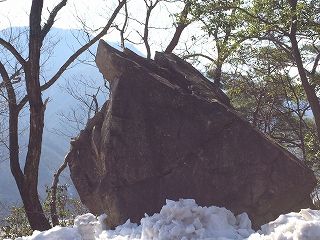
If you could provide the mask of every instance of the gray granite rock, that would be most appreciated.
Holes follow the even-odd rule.
[[[281,214],[313,206],[310,196],[316,182],[313,172],[290,153],[256,130],[233,110],[228,98],[222,91],[189,64],[172,54],[157,53],[154,60],[147,60],[128,50],[120,52],[101,41],[97,50],[96,62],[105,79],[109,81],[111,88],[110,99],[96,116],[88,122],[87,126],[72,143],[69,164],[72,179],[83,202],[92,213],[98,214],[104,212],[108,213],[108,224],[112,227],[125,222],[128,218],[137,223],[145,213],[152,214],[160,210],[166,199],[193,198],[200,205],[205,206],[214,205],[228,208],[235,213],[247,212],[256,227],[276,218]]]

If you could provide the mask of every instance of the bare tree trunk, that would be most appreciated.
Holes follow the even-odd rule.
[[[39,199],[37,187],[38,187],[38,177],[39,165],[41,154],[42,138],[44,123],[44,108],[40,86],[40,53],[42,44],[41,23],[41,16],[43,4],[43,0],[34,0],[31,7],[30,20],[29,52],[29,59],[26,64],[25,71],[27,94],[29,98],[30,115],[29,134],[29,140],[24,171],[25,179],[22,189],[21,194],[27,216],[32,229],[40,230],[41,231],[49,229],[51,227],[49,221],[45,216]]]
[[[147,54],[147,59],[150,59],[151,57],[151,50],[149,42],[149,24],[151,13],[152,11],[161,0],[155,0],[154,4],[152,0],[148,3],[147,0],[144,0],[147,9],[146,16],[144,25],[144,29],[143,36],[141,36],[146,48]]]
[[[10,136],[9,140],[10,156],[10,165],[11,171],[14,177],[22,199],[28,219],[32,229],[45,230],[51,227],[48,220],[45,218],[39,199],[37,191],[37,180],[38,168],[37,166],[33,165],[33,167],[28,170],[29,175],[24,175],[20,167],[19,160],[19,152],[18,129],[18,123],[19,109],[16,102],[16,96],[8,75],[2,63],[0,63],[0,69],[1,75],[5,83],[6,88],[8,93],[9,103],[9,128]]]
[[[121,46],[122,49],[126,48],[125,47],[125,39],[124,34],[128,23],[128,19],[129,15],[128,14],[127,3],[126,1],[124,6],[125,12],[125,20],[121,29],[120,30]]]
[[[8,95],[9,115],[9,143],[10,165],[11,171],[14,177],[20,192],[22,188],[24,180],[24,176],[19,163],[19,152],[18,129],[18,122],[19,108],[18,110],[16,95],[11,82],[8,74],[3,64],[0,61],[0,74],[4,82],[6,90]]]
[[[10,112],[10,121],[9,125],[10,131],[10,151],[11,167],[11,171],[14,177],[20,193],[28,220],[32,229],[36,229],[41,231],[49,229],[51,227],[48,220],[44,215],[42,207],[39,198],[37,188],[37,181],[38,169],[36,166],[29,170],[29,175],[23,175],[19,165],[17,164],[19,160],[18,130],[18,111],[12,109]],[[35,174],[31,177],[29,176]],[[34,171],[31,170],[34,169]]]
[[[27,93],[18,104],[14,89],[4,65],[0,62],[0,73],[5,85],[8,97],[9,111],[9,137],[10,159],[10,166],[21,196],[29,223],[32,229],[41,231],[49,229],[51,226],[43,211],[39,198],[37,189],[38,183],[38,176],[42,145],[42,141],[44,125],[44,116],[46,104],[42,100],[42,92],[54,84],[71,63],[81,54],[107,33],[110,27],[120,10],[126,2],[126,0],[119,1],[118,5],[111,16],[105,27],[89,42],[81,47],[72,55],[68,59],[51,79],[41,86],[40,83],[40,64],[41,48],[45,37],[53,25],[56,15],[66,4],[68,0],[61,0],[51,12],[45,24],[41,28],[41,19],[43,4],[43,0],[33,0],[32,2],[29,20],[29,25],[30,29],[29,36],[29,56],[27,61],[23,58],[11,43],[0,38],[0,44],[8,50],[16,59],[21,65],[24,70]],[[19,149],[18,128],[19,112],[28,102],[30,108],[29,139],[25,165],[22,171],[19,161]]]
[[[20,192],[21,194],[24,182],[24,176],[20,167],[19,162],[19,152],[18,131],[18,112],[15,106],[11,106],[10,108],[9,106],[9,130],[10,134],[9,143],[10,153],[9,151],[10,157],[10,165],[11,171],[14,177]]]
[[[69,154],[71,153],[68,153],[65,158],[64,161],[64,163],[60,166],[58,170],[54,175],[53,184],[52,182],[51,190],[51,194],[50,209],[50,213],[52,221],[53,226],[59,225],[59,221],[56,204],[56,199],[57,189],[59,181],[59,178],[64,169],[66,168],[69,160]]]
[[[10,136],[9,140],[10,156],[10,165],[11,171],[14,177],[22,199],[28,219],[32,229],[43,230],[49,229],[51,227],[48,220],[45,218],[38,195],[37,188],[38,165],[37,165],[32,162],[33,158],[31,158],[28,150],[29,160],[27,156],[27,161],[33,165],[28,168],[26,164],[27,169],[25,169],[26,174],[24,175],[20,167],[19,160],[19,152],[18,129],[18,118],[20,110],[16,102],[16,96],[8,75],[3,65],[0,63],[0,69],[1,75],[5,83],[6,88],[8,93],[9,103],[9,128]],[[37,129],[37,124],[33,121],[33,126],[36,126],[32,129]],[[29,148],[36,145],[33,143],[31,146],[29,142]],[[29,138],[36,142],[37,140],[31,137]],[[32,132],[30,136],[34,136]],[[39,150],[35,152],[39,154]],[[40,159],[40,154],[37,158]]]
[[[47,230],[51,228],[51,226],[48,220],[45,216],[40,202],[37,190],[37,183],[34,181],[25,181],[23,187],[22,192],[21,194],[26,214],[30,225],[32,229],[37,229],[35,230],[43,231]]]
[[[148,26],[150,18],[151,12],[153,8],[149,7],[151,8],[148,8],[146,16],[144,31],[143,40],[144,41],[147,52],[147,59],[150,59],[151,57],[151,51],[149,43],[148,34],[149,36],[149,26]]]

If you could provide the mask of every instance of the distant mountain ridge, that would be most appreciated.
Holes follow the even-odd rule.
[[[78,102],[63,89],[68,81],[76,81],[77,77],[89,78],[98,84],[103,85],[103,78],[96,67],[86,64],[76,63],[60,77],[57,83],[43,93],[43,99],[49,98],[49,102],[45,114],[45,125],[41,159],[39,173],[39,193],[43,199],[45,195],[45,185],[51,185],[54,172],[62,163],[69,148],[69,143],[70,139],[64,136],[59,135],[53,132],[53,129],[61,129],[61,123],[57,114],[62,111],[66,111]],[[44,68],[45,79],[49,79],[67,59],[80,45],[78,41],[83,41],[80,37],[77,40],[76,35],[80,36],[78,30],[69,30],[53,28],[50,33],[51,41],[57,42],[54,50],[50,50],[52,55],[49,59]],[[21,202],[17,187],[10,171],[9,160],[2,162],[0,158],[0,202],[7,204]],[[20,147],[21,153],[20,161],[23,162],[25,158],[28,135],[28,131],[25,131],[24,135],[20,137],[21,146]],[[68,169],[61,178],[61,182],[72,185],[69,175]],[[6,149],[0,149],[1,152],[0,157],[7,154]],[[20,121],[26,123],[28,117],[27,113]],[[69,134],[71,131],[75,137],[79,133],[75,130],[69,129]],[[70,194],[77,194],[72,186],[70,190]],[[129,48],[137,52],[133,45],[128,45]],[[96,44],[90,50],[95,53],[96,49]],[[113,46],[119,48],[114,42]]]

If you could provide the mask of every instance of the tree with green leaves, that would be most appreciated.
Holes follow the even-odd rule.
[[[219,86],[222,81],[222,70],[223,66],[233,54],[237,51],[241,44],[243,42],[249,38],[244,34],[243,23],[240,16],[242,13],[237,9],[229,9],[224,6],[227,5],[235,5],[240,4],[241,1],[237,0],[219,1],[205,1],[193,0],[191,6],[192,21],[200,22],[202,26],[202,30],[206,33],[206,37],[213,42],[213,52],[209,55],[206,53],[198,52],[188,53],[184,55],[184,58],[205,58],[211,62],[208,73],[209,77],[213,79],[215,83]]]
[[[319,141],[320,129],[319,77],[320,45],[319,37],[320,31],[319,13],[320,7],[319,1],[307,0],[300,1],[294,0],[275,1],[259,0],[245,1],[241,0],[211,1],[193,0],[192,11],[194,19],[202,22],[204,31],[213,38],[216,51],[210,56],[200,53],[194,53],[186,56],[204,57],[212,63],[213,67],[208,68],[207,75],[217,81],[222,81],[223,86],[238,109],[254,126],[288,148],[293,149],[299,149],[299,156],[304,160],[313,158],[310,153],[312,145]],[[222,64],[227,67],[222,76]],[[316,128],[318,134],[312,134]]]
[[[226,7],[230,9],[237,9],[243,13],[243,19],[246,23],[248,35],[256,38],[262,41],[266,40],[271,42],[281,51],[285,52],[295,67],[299,75],[299,79],[303,88],[313,114],[319,139],[320,135],[320,105],[318,96],[319,86],[319,74],[318,69],[320,57],[320,40],[319,42],[320,26],[319,17],[320,1],[306,0],[301,1],[295,0],[273,1],[261,0],[263,1],[253,0],[248,3],[235,5],[230,4]]]
[[[231,98],[236,109],[258,129],[271,137],[294,153],[305,161],[312,162],[311,154],[312,150],[310,143],[318,140],[313,131],[315,126],[310,113],[310,106],[303,88],[299,82],[299,78],[291,73],[292,63],[285,52],[281,52],[271,43],[268,45],[243,46],[238,53],[238,59],[234,60],[234,66],[241,66],[240,70],[236,68],[234,72],[229,74],[229,78],[225,82],[225,89]]]

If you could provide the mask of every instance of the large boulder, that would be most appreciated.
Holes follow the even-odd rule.
[[[159,211],[167,199],[194,198],[199,205],[213,205],[226,207],[236,213],[247,212],[252,220],[255,227],[274,219],[281,214],[313,206],[310,195],[315,186],[316,180],[311,170],[293,155],[255,129],[235,112],[224,93],[189,64],[172,54],[156,53],[155,60],[146,60],[127,49],[122,52],[118,51],[101,41],[98,48],[96,62],[105,79],[109,81],[111,87],[110,98],[96,116],[88,122],[87,126],[71,144],[69,165],[72,179],[84,204],[94,213],[99,214],[106,211],[108,224],[113,227],[124,222],[129,218],[136,223],[145,213],[152,214]]]

